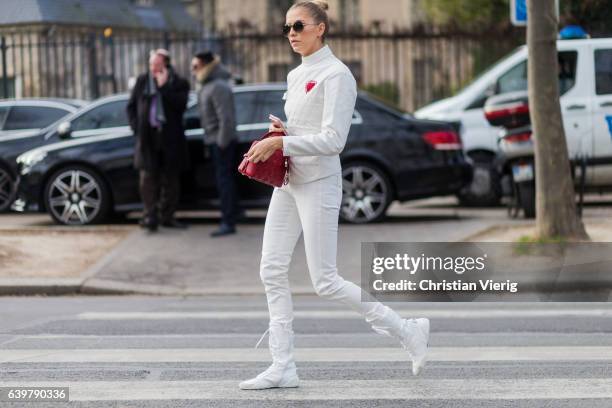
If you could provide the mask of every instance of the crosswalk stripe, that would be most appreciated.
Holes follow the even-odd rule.
[[[514,318],[531,317],[537,318],[566,316],[585,317],[612,317],[612,309],[595,309],[583,310],[566,308],[533,310],[496,310],[492,309],[478,310],[462,310],[458,308],[441,310],[431,309],[400,309],[396,310],[401,316],[425,316],[429,318],[481,318],[510,317]],[[190,312],[89,312],[77,314],[76,318],[80,320],[162,320],[185,319],[265,319],[269,317],[268,311],[262,310],[254,311],[212,311]],[[294,317],[299,318],[333,319],[360,318],[358,314],[349,310],[299,310],[294,312]]]
[[[164,362],[262,362],[271,360],[267,348],[252,349],[247,348],[199,349],[191,348],[181,349],[17,349],[0,350],[0,363],[14,362],[23,363],[70,363],[93,362],[97,363]],[[612,347],[591,346],[587,347],[557,346],[553,347],[540,346],[538,347],[431,347],[428,356],[429,361],[606,361],[612,360]],[[328,362],[389,361],[408,360],[407,354],[400,348],[299,348],[295,349],[296,361]]]
[[[245,339],[259,338],[262,334],[258,332],[256,333],[205,333],[197,334],[185,333],[173,334],[167,333],[145,334],[32,334],[19,334],[6,337],[14,340],[111,340],[134,339],[157,339],[161,340],[182,339]],[[546,332],[516,331],[512,333],[512,338],[521,337],[531,337],[555,339],[576,339],[576,338],[604,340],[609,339],[610,333],[568,333]],[[460,333],[449,331],[435,331],[435,337],[456,337],[459,335],[463,337],[484,338],[498,339],[502,338],[507,339],[509,333],[479,332]],[[374,332],[352,333],[325,333],[325,338],[368,338],[373,336],[379,338]],[[321,338],[321,334],[317,333],[298,333],[299,339],[312,338]]]
[[[417,377],[411,377],[404,380],[353,380],[323,381],[319,380],[301,381],[299,388],[261,391],[240,391],[237,386],[239,380],[207,381],[93,381],[71,382],[0,382],[1,387],[69,387],[70,401],[117,401],[198,399],[219,400],[225,399],[238,400],[268,400],[272,398],[279,400],[346,400],[427,399],[431,400],[454,399],[472,400],[577,399],[612,398],[612,379],[589,378],[585,379],[572,378],[564,379],[426,379]]]

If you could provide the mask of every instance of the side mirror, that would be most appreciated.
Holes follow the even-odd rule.
[[[71,123],[67,121],[63,122],[61,122],[58,126],[58,134],[61,139],[66,139],[70,138],[71,134]]]
[[[495,83],[492,83],[487,87],[485,91],[485,95],[487,98],[492,96],[496,95],[497,91],[497,83],[493,82]]]

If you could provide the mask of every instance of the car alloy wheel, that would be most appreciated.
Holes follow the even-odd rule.
[[[104,187],[97,177],[88,170],[80,168],[74,168],[72,169],[65,169],[55,174],[50,180],[46,192],[46,201],[47,209],[55,220],[63,224],[70,225],[84,225],[93,223],[101,213],[105,205],[105,198]]]
[[[365,223],[377,221],[383,218],[391,200],[391,186],[385,174],[375,166],[365,163],[350,163],[343,169],[342,176],[342,183],[343,195],[340,212],[340,215],[343,220],[351,223]]]
[[[14,200],[15,194],[15,184],[10,172],[4,168],[0,166],[0,213],[8,210]]]

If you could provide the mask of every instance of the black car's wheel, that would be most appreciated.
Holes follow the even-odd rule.
[[[0,166],[0,212],[8,211],[15,198],[15,181],[10,171],[1,165]]]
[[[474,161],[472,182],[461,190],[457,196],[461,205],[473,207],[488,206],[496,206],[500,204],[501,196],[501,192],[500,177],[493,164],[491,157],[483,155],[475,155],[471,157]]]
[[[80,166],[72,166],[61,169],[53,174],[46,185],[44,198],[47,211],[57,223],[68,225],[87,225],[101,222],[106,218],[110,205],[110,196],[106,184],[96,172],[86,167]]]
[[[351,223],[366,223],[379,221],[384,218],[387,209],[391,203],[393,195],[392,192],[392,186],[386,174],[378,167],[367,162],[351,162],[344,166],[342,173],[342,179],[343,196],[340,211],[340,218],[344,221]]]

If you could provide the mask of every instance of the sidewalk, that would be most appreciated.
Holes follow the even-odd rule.
[[[259,264],[265,213],[259,212],[255,217],[251,216],[247,222],[238,226],[238,234],[216,239],[209,238],[209,233],[217,227],[215,219],[188,220],[193,222],[189,229],[181,231],[162,229],[156,234],[151,235],[133,225],[121,225],[120,228],[131,228],[130,232],[118,245],[77,276],[48,278],[34,277],[20,278],[0,277],[0,295],[57,294],[83,293],[96,294],[130,293],[182,295],[221,294],[261,294],[262,287],[259,276]],[[494,218],[481,219],[469,216],[457,216],[455,210],[435,210],[427,210],[427,216],[397,213],[384,223],[369,225],[357,225],[341,224],[338,243],[338,266],[340,274],[347,279],[358,282],[360,278],[360,250],[362,241],[459,241],[497,223]],[[296,245],[291,267],[290,280],[292,291],[297,294],[314,294],[308,273],[302,239]],[[94,230],[101,227],[87,227]]]
[[[78,275],[70,277],[34,277],[20,278],[0,277],[0,295],[61,294],[81,293],[86,294],[125,294],[134,293],[160,295],[261,294],[262,288],[259,276],[259,263],[264,222],[263,213],[238,226],[238,234],[216,239],[209,238],[209,233],[217,227],[215,219],[193,220],[189,230],[161,229],[158,233],[150,235],[134,225],[118,226],[130,231],[121,242]],[[362,241],[395,242],[449,242],[466,241],[477,242],[512,241],[529,232],[532,221],[512,220],[484,215],[476,217],[462,210],[461,216],[454,216],[447,210],[436,214],[436,209],[427,209],[427,216],[396,213],[384,223],[368,225],[340,225],[338,248],[338,269],[342,277],[355,282],[360,282],[360,250]],[[305,257],[302,238],[296,245],[290,271],[290,282],[293,294],[313,294]],[[599,218],[586,220],[588,230],[596,241],[612,241],[612,220],[608,225]],[[612,289],[612,273],[603,283]]]
[[[93,290],[133,291],[149,293],[192,295],[207,294],[259,294],[262,289],[259,273],[259,266],[264,219],[260,219],[256,225],[239,225],[239,234],[218,239],[209,238],[209,234],[217,225],[195,225],[185,231],[167,231],[151,236],[141,231],[135,234],[110,257],[89,272],[83,286],[84,291]],[[455,241],[482,228],[482,222],[473,220],[446,220],[437,222],[419,221],[407,224],[386,223],[366,226],[340,225],[338,252],[338,267],[342,276],[349,280],[360,281],[360,254],[361,242],[368,239],[386,241],[448,240]],[[313,290],[308,273],[302,238],[296,245],[290,271],[290,283],[294,294],[312,294]]]
[[[83,271],[87,270],[121,242],[137,228],[129,225],[77,228],[58,226],[34,225],[16,225],[6,222],[0,229],[0,293],[30,294],[39,293],[48,294],[71,293],[78,291],[83,280]]]

